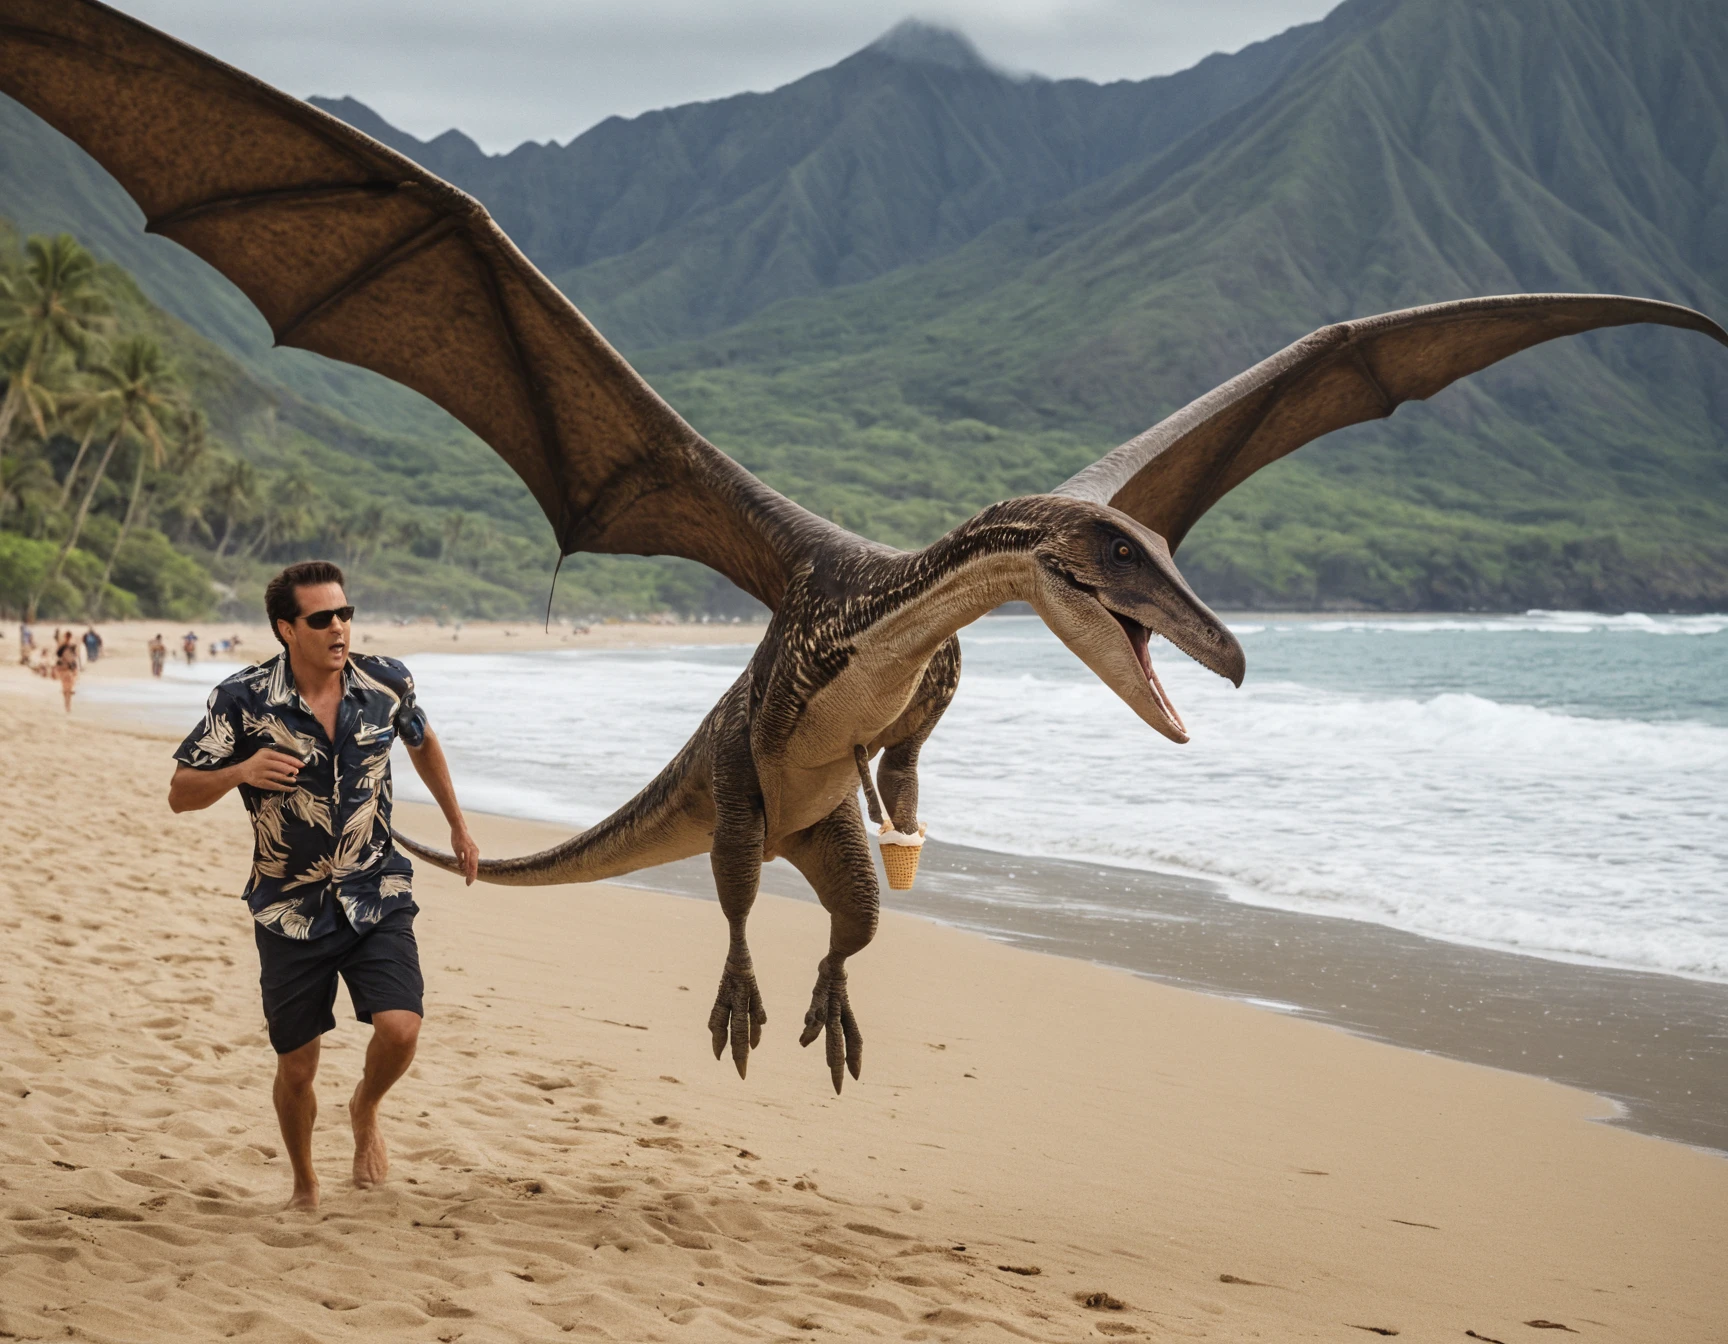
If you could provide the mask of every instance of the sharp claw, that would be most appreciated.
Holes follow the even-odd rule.
[[[807,1047],[820,1035],[825,1035],[825,1061],[828,1065],[837,1095],[842,1093],[845,1073],[850,1072],[854,1079],[861,1078],[862,1036],[847,999],[844,970],[831,971],[825,961],[819,972],[811,1007],[805,1018],[800,1044]]]
[[[709,1020],[715,1059],[723,1058],[729,1042],[734,1063],[741,1079],[746,1076],[749,1052],[759,1044],[766,1016],[752,972],[735,970],[730,963],[723,974],[716,1002]]]
[[[848,1004],[842,1009],[841,1020],[846,1050],[848,1068],[855,1080],[861,1077],[862,1047],[862,1038],[853,1013]]]

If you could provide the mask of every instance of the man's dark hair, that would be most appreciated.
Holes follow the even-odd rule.
[[[342,570],[330,561],[313,560],[288,565],[268,583],[265,590],[265,607],[271,633],[287,648],[277,625],[279,619],[292,623],[301,613],[296,591],[298,587],[334,583],[345,588],[345,578]]]

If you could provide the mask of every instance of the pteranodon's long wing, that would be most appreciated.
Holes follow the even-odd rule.
[[[518,250],[476,201],[350,126],[92,0],[0,0],[0,88],[77,142],[117,178],[143,209],[150,230],[186,246],[231,279],[260,309],[278,341],[371,369],[427,395],[490,444],[524,480],[552,524],[561,550],[680,555],[709,565],[773,608],[812,541],[833,527],[779,495],[704,440],[658,396]]]
[[[1728,332],[1693,309],[1657,301],[1625,297],[1557,294],[1490,297],[1426,306],[1333,325],[1318,330],[1201,397],[1069,479],[1053,493],[1088,499],[1120,509],[1165,538],[1172,552],[1211,505],[1258,470],[1332,430],[1389,415],[1402,402],[1428,398],[1457,379],[1542,342],[1598,328],[1649,322],[1697,330],[1728,345]]]

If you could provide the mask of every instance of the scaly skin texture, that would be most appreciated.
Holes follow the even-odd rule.
[[[826,1035],[826,1058],[835,1089],[862,1068],[862,1034],[847,995],[845,963],[872,941],[879,917],[879,889],[858,797],[858,758],[882,760],[874,782],[889,820],[902,831],[919,826],[917,755],[957,691],[961,666],[956,630],[1007,600],[1027,600],[1045,612],[1089,607],[1092,625],[1129,685],[1147,686],[1122,622],[1149,622],[1223,675],[1240,679],[1241,651],[1227,630],[1186,590],[1151,536],[1108,508],[1050,495],[995,505],[923,552],[907,554],[865,544],[839,548],[794,578],[751,661],[664,772],[618,812],[554,849],[519,859],[482,861],[479,880],[518,885],[595,880],[707,851],[730,941],[708,1026],[717,1058],[728,1051],[742,1077],[766,1022],[746,936],[762,862],[782,854],[804,874],[830,916],[830,940],[820,962],[801,1041]],[[453,857],[400,836],[398,843],[428,861],[449,869]],[[1113,561],[1110,546],[1136,538],[1133,562]]]
[[[1057,635],[1150,727],[1179,743],[1188,735],[1150,668],[1150,632],[1239,685],[1241,647],[1176,572],[1171,555],[1206,510],[1253,473],[1336,428],[1380,418],[1524,348],[1583,331],[1648,321],[1696,331],[1728,345],[1728,331],[1679,305],[1612,295],[1509,295],[1454,301],[1325,326],[1194,401],[1046,494],[996,504],[923,551],[904,554],[859,538],[780,495],[705,440],[668,406],[514,246],[477,201],[351,127],[94,0],[0,0],[0,89],[80,144],[134,196],[151,231],[178,242],[221,271],[257,305],[277,341],[369,368],[419,391],[484,439],[520,476],[550,521],[561,551],[685,556],[714,568],[775,613],[751,664],[659,776],[607,820],[546,853],[480,866],[483,880],[521,885],[595,880],[708,851],[730,940],[710,1027],[717,1056],[729,1047],[741,1076],[765,1022],[745,934],[763,860],[782,853],[802,870],[832,916],[802,1040],[825,1034],[833,1085],[859,1070],[863,1041],[846,995],[845,963],[873,937],[879,901],[856,795],[860,763],[880,754],[880,801],[901,831],[918,827],[917,754],[957,689],[959,628],[1006,600],[1028,600]],[[448,868],[454,860],[400,837],[405,849]]]

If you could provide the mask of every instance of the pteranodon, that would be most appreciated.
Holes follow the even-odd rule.
[[[1023,600],[1148,725],[1179,744],[1188,737],[1147,656],[1152,632],[1236,685],[1245,673],[1242,647],[1183,580],[1171,557],[1204,512],[1253,473],[1334,429],[1388,415],[1512,354],[1564,335],[1638,322],[1692,329],[1728,345],[1728,333],[1695,310],[1645,299],[1585,295],[1511,295],[1437,304],[1324,327],[1225,383],[1048,492],[992,505],[922,551],[905,553],[856,536],[787,500],[710,444],[661,399],[516,248],[474,199],[338,120],[92,0],[0,0],[0,87],[81,145],[118,179],[143,209],[148,229],[188,248],[234,281],[268,320],[276,341],[369,368],[421,392],[470,428],[516,470],[549,518],[562,556],[579,551],[683,556],[710,566],[767,605],[772,619],[748,666],[662,773],[612,815],[550,851],[481,865],[482,879],[521,886],[593,880],[707,852],[731,938],[709,1026],[717,1059],[728,1046],[741,1076],[766,1020],[745,935],[763,861],[782,854],[806,876],[832,920],[800,1041],[823,1035],[834,1087],[860,1072],[863,1042],[847,997],[845,963],[873,939],[879,893],[857,792],[901,832],[918,827],[918,753],[958,688],[958,629],[1008,600]],[[412,853],[449,868],[450,857],[403,839]]]

